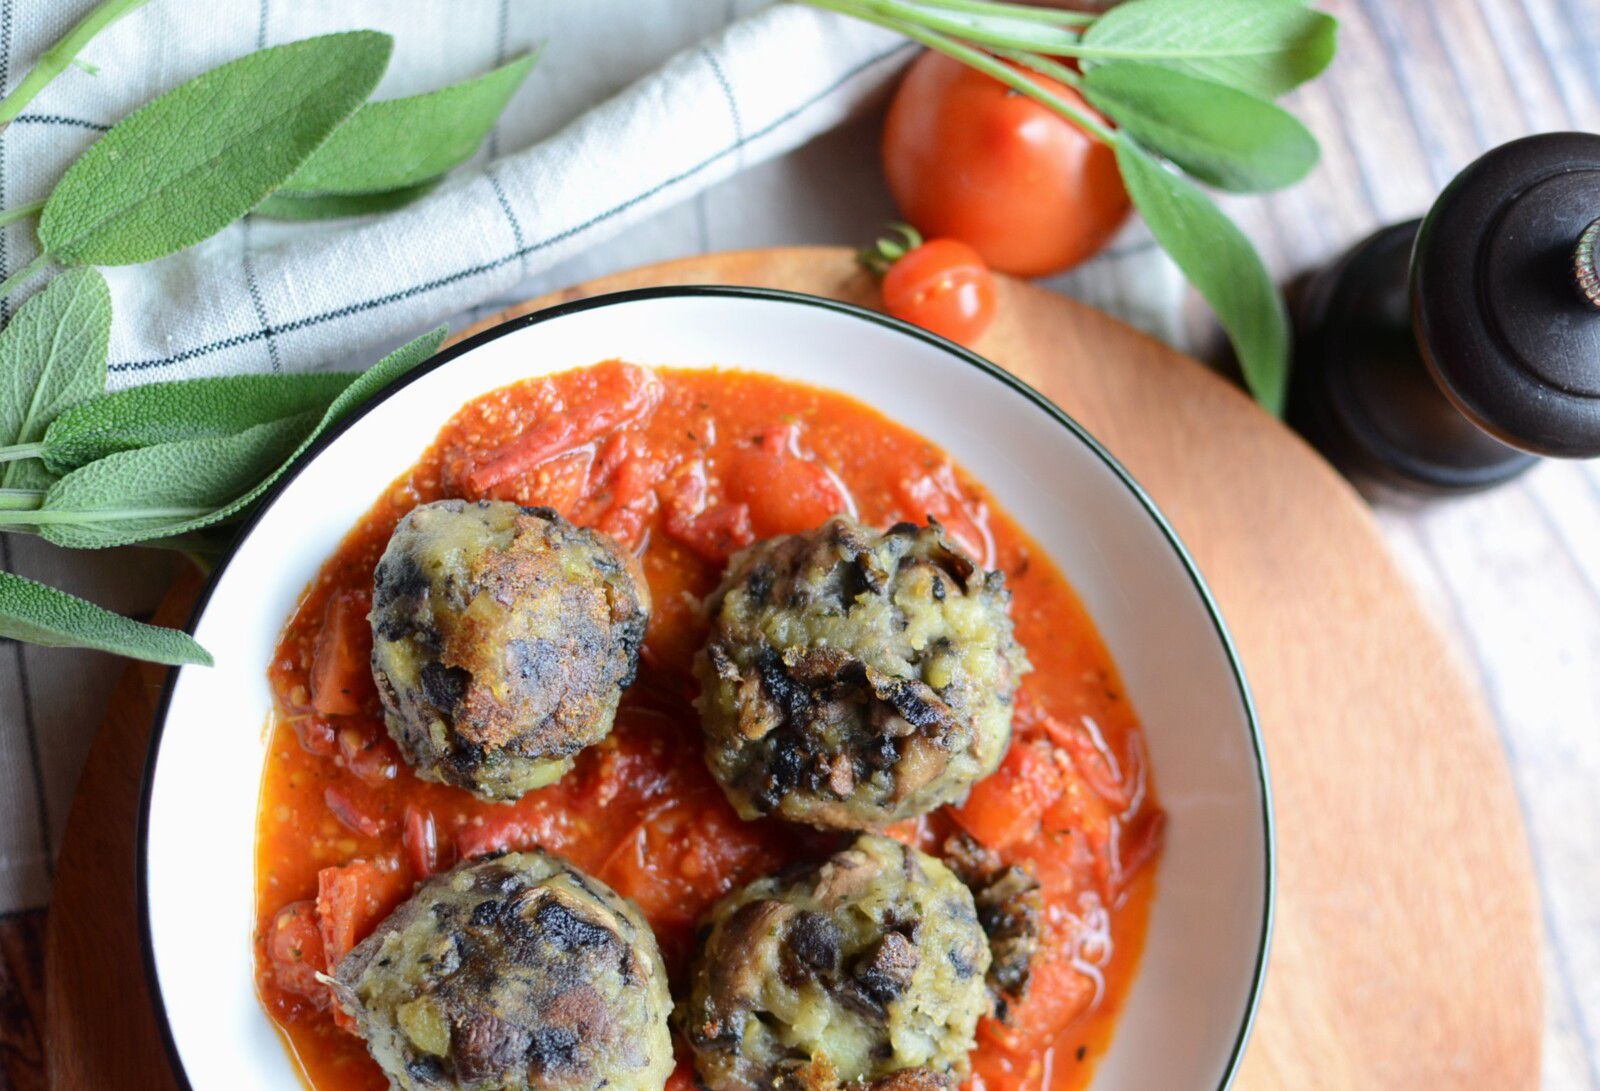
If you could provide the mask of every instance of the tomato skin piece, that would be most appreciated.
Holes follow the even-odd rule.
[[[995,773],[974,785],[966,801],[951,811],[954,820],[983,845],[993,849],[1001,849],[1019,842],[1039,829],[1042,816],[1063,792],[1062,776],[1045,749],[1019,740],[1013,745]]]
[[[750,524],[757,538],[804,532],[816,528],[833,515],[853,510],[853,505],[834,475],[799,450],[799,425],[787,424],[765,429],[751,445],[738,448],[727,471],[727,498],[748,508]]]
[[[326,964],[331,970],[394,909],[411,891],[402,868],[396,867],[385,868],[372,861],[356,860],[348,864],[320,869],[317,878],[318,889],[315,906]],[[354,1031],[354,1021],[335,1005],[333,1014],[336,1023],[345,1029]]]
[[[991,273],[975,249],[953,238],[935,238],[917,247],[895,262],[885,275],[880,288],[886,312],[960,344],[970,344],[991,324],[997,309],[996,287]]]
[[[426,879],[439,869],[439,848],[436,822],[432,812],[408,803],[405,808],[402,842],[415,877],[419,880]]]
[[[411,889],[402,868],[381,866],[373,861],[355,860],[348,864],[321,869],[318,873],[315,906],[326,966],[331,970],[395,908],[405,899]],[[344,1029],[354,1032],[354,1021],[335,1004],[333,1011],[334,1022]]]
[[[1122,226],[1131,208],[1112,150],[1067,120],[985,74],[938,53],[927,52],[913,63],[897,89],[886,120],[882,149],[885,177],[903,216],[929,237],[946,236],[971,244],[993,270],[1019,276],[1044,276],[1067,269],[1099,251]],[[1039,86],[1092,116],[1099,116],[1072,88],[1028,71]]]
[[[341,825],[358,835],[372,839],[380,838],[387,832],[388,824],[382,819],[374,815],[348,791],[336,785],[330,785],[324,791],[324,803]]]
[[[312,707],[321,715],[360,715],[376,693],[370,667],[371,633],[366,614],[368,606],[364,595],[354,591],[345,591],[330,598],[326,607],[323,624],[314,644],[309,683]]]
[[[472,494],[480,497],[496,486],[543,463],[595,442],[607,433],[651,415],[661,400],[665,386],[652,370],[616,361],[609,361],[592,369],[598,387],[593,396],[541,421],[469,472],[465,482]]]
[[[278,987],[312,1002],[318,1009],[327,1007],[330,999],[327,989],[317,978],[317,974],[326,972],[327,966],[323,942],[314,901],[308,899],[287,904],[280,909],[269,926],[266,947],[272,966],[273,980]]]

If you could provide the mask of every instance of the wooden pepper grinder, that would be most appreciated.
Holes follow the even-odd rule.
[[[1464,493],[1503,483],[1545,456],[1584,458],[1600,456],[1600,267],[1596,267],[1600,224],[1600,134],[1554,133],[1522,138],[1490,151],[1455,177],[1422,220],[1388,226],[1360,243],[1309,282],[1299,306],[1295,369],[1290,391],[1289,420],[1348,475],[1416,493]]]

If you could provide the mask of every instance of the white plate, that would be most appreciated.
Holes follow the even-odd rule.
[[[979,480],[1061,567],[1087,605],[1119,668],[1147,735],[1155,784],[1170,819],[1143,961],[1094,1086],[1097,1091],[1214,1091],[1227,1085],[1239,1061],[1264,971],[1272,901],[1272,832],[1265,766],[1244,679],[1216,607],[1176,536],[1138,486],[1082,429],[1034,392],[971,353],[881,316],[813,297],[740,288],[650,289],[579,301],[506,324],[442,354],[349,420],[276,489],[211,582],[193,633],[216,656],[214,668],[184,667],[173,675],[147,767],[139,871],[147,962],[179,1075],[199,1091],[297,1091],[298,1078],[254,991],[252,965],[254,827],[270,701],[266,672],[281,626],[318,567],[384,489],[413,463],[463,402],[515,381],[619,357],[643,365],[735,367],[797,379],[853,395],[938,443]]]

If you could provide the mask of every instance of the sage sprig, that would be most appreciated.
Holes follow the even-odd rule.
[[[365,104],[275,192],[278,199],[394,193],[433,183],[474,154],[536,62],[536,54],[528,54],[472,79],[419,95]]]
[[[433,179],[415,186],[372,193],[342,194],[291,195],[280,192],[270,196],[254,210],[255,215],[286,221],[310,221],[376,214],[404,207],[433,191],[443,179]]]
[[[373,103],[365,102],[387,68],[393,38],[375,31],[349,31],[263,49],[210,70],[172,89],[119,122],[70,165],[47,199],[0,211],[0,226],[38,214],[39,255],[0,284],[0,298],[32,278],[51,260],[65,266],[134,264],[165,257],[209,237],[253,210],[278,218],[304,220],[385,212],[422,197],[475,152],[537,60],[532,53],[478,76],[428,93]],[[130,10],[131,0],[103,4],[46,53],[39,70],[52,72],[111,18]]]
[[[385,70],[392,47],[391,37],[368,30],[321,36],[262,50],[201,74],[154,100],[114,126],[72,164],[50,195],[39,218],[38,236],[44,256],[66,265],[120,265],[151,261],[195,244],[241,217],[290,177],[374,89]]]
[[[90,398],[59,414],[49,425],[39,443],[0,449],[0,461],[36,456],[52,474],[61,475],[119,452],[181,441],[229,436],[255,425],[322,410],[359,375],[353,371],[238,375],[152,383]]]
[[[1276,98],[1323,73],[1337,51],[1337,20],[1298,0],[1135,0],[1113,7],[1085,28],[1080,42],[1067,55],[1082,59],[1086,70],[1114,60],[1142,60],[1268,98]]]
[[[1215,312],[1234,347],[1246,384],[1263,407],[1281,413],[1287,388],[1289,341],[1286,309],[1268,271],[1247,239],[1190,178],[1221,189],[1252,193],[1279,188],[1304,178],[1319,158],[1316,141],[1300,122],[1270,100],[1319,75],[1335,56],[1337,21],[1298,0],[1126,0],[1099,17],[995,0],[803,0],[887,28],[984,72],[1068,119],[1114,150],[1130,197],[1155,237]],[[1068,85],[1097,110],[1097,114],[1049,90],[1034,73]]]
[[[136,543],[166,548],[214,550],[214,528],[242,516],[325,431],[353,408],[435,353],[446,334],[442,326],[403,346],[362,373],[263,375],[182,380],[104,393],[110,306],[103,279],[92,269],[64,273],[22,306],[0,338],[0,489],[0,531],[34,533],[60,546],[94,549]],[[162,662],[210,662],[185,635],[126,620],[65,593],[7,574],[0,574],[0,635],[51,644],[93,647]]]
[[[112,305],[104,278],[95,270],[74,270],[53,279],[46,289],[27,301],[0,333],[0,441],[9,450],[27,453],[39,448],[51,422],[63,412],[104,390]],[[27,489],[38,488],[49,478],[36,463],[11,460],[0,466],[0,488]]]
[[[230,433],[200,435],[112,452],[65,474],[37,494],[35,507],[23,506],[28,497],[15,496],[10,510],[0,510],[0,530],[28,531],[66,548],[105,548],[179,536],[233,519],[251,506],[326,429],[392,380],[433,355],[446,335],[444,326],[401,347],[343,386],[322,409],[262,420]]]
[[[169,665],[188,664],[212,665],[210,654],[185,632],[137,622],[106,610],[76,596],[8,572],[0,571],[0,636],[51,647],[73,647],[94,649]]]

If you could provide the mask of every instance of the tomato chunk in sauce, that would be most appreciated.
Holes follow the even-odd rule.
[[[1162,828],[1138,724],[1104,645],[1066,580],[1001,510],[936,446],[853,399],[796,383],[729,370],[650,370],[615,361],[493,391],[461,408],[418,463],[379,499],[326,563],[288,621],[269,671],[276,702],[258,816],[256,965],[260,996],[315,1091],[381,1091],[387,1083],[317,979],[430,874],[484,853],[537,846],[566,857],[639,904],[656,933],[675,988],[687,972],[695,920],[728,890],[787,865],[826,856],[837,839],[769,821],[741,822],[703,766],[690,663],[705,634],[698,607],[732,553],[762,536],[806,529],[846,510],[875,526],[933,517],[986,565],[1003,569],[1014,594],[1015,631],[1035,667],[1019,692],[1013,744],[997,773],[976,785],[966,801],[890,831],[933,852],[960,832],[1037,877],[1044,893],[1043,935],[1024,997],[980,1023],[971,1087],[991,1091],[1070,1091],[1087,1083],[1139,957]],[[509,805],[413,777],[387,736],[366,664],[371,642],[365,623],[375,565],[397,521],[416,504],[448,497],[493,498],[551,507],[640,551],[655,605],[636,683],[624,697],[612,735],[580,755],[568,776]],[[694,1087],[684,1049],[670,1087]]]

